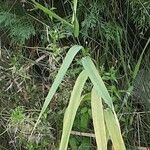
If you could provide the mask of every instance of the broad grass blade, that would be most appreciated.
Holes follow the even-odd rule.
[[[107,146],[106,131],[104,119],[103,108],[102,101],[101,99],[97,94],[94,88],[93,88],[91,96],[91,103],[92,115],[94,128],[96,139],[97,146],[98,150],[107,150]]]
[[[63,127],[63,131],[61,139],[61,141],[60,145],[59,150],[67,150],[67,148],[68,144],[71,131],[75,117],[76,113],[82,99],[81,96],[81,94],[83,90],[84,85],[88,77],[85,70],[81,72],[77,79],[72,92],[71,95],[71,96],[68,107],[67,107],[64,117]]]
[[[60,68],[56,77],[52,85],[46,98],[41,111],[38,118],[36,123],[31,134],[31,136],[33,132],[39,122],[40,119],[42,115],[45,111],[54,95],[58,87],[63,79],[63,78],[71,63],[76,54],[84,47],[78,45],[74,45],[76,46],[71,47],[66,56],[61,67]]]
[[[112,142],[114,149],[115,150],[126,150],[123,139],[122,138],[121,132],[118,120],[113,113],[111,109],[108,109],[104,111],[104,115],[107,128],[108,132],[109,132],[110,138]]]
[[[49,15],[49,17],[52,17],[58,20],[59,21],[60,21],[67,25],[71,27],[73,27],[73,25],[68,22],[64,19],[62,18],[52,11],[38,3],[34,0],[30,0],[35,4],[36,7],[40,9],[45,13]]]
[[[90,79],[94,86],[97,93],[99,97],[102,97],[105,103],[113,110],[113,105],[112,100],[103,81],[98,72],[95,66],[90,57],[84,57],[82,60],[82,62],[83,66],[87,73]]]

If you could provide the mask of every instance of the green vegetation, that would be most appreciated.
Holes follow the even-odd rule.
[[[150,29],[150,2],[147,0],[110,1],[106,0],[65,0],[52,1],[40,0],[24,0],[18,1],[0,0],[0,104],[0,149],[7,149],[52,150],[79,150],[96,150],[123,150],[142,149],[150,147],[150,86],[150,39],[149,35]]]

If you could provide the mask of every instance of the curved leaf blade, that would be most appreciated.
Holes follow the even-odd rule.
[[[85,70],[81,72],[77,79],[72,92],[71,95],[71,96],[68,107],[67,107],[64,117],[63,127],[63,131],[61,139],[61,141],[60,145],[59,150],[67,150],[67,148],[68,144],[71,131],[75,117],[76,113],[82,99],[81,96],[81,94],[83,90],[84,85],[88,77],[85,71]]]
[[[40,119],[43,114],[48,106],[56,91],[58,87],[63,79],[63,78],[71,63],[76,54],[84,47],[78,45],[74,45],[74,46],[70,48],[64,60],[62,65],[59,70],[57,75],[56,76],[56,77],[52,85],[46,98],[40,113],[35,125],[32,131],[31,136],[36,127],[39,122]]]
[[[67,25],[71,27],[73,27],[73,25],[68,22],[64,19],[62,18],[52,11],[38,3],[34,0],[30,0],[35,4],[36,7],[40,9],[45,13],[49,15],[49,17],[52,17],[58,20],[59,21],[60,21]]]
[[[95,66],[90,57],[84,57],[82,60],[82,62],[83,66],[87,73],[90,79],[94,86],[97,93],[99,97],[102,97],[105,103],[113,110],[113,105],[112,100],[103,81],[98,72]]]
[[[115,150],[126,150],[123,139],[122,138],[121,132],[118,120],[110,109],[108,109],[104,111],[104,115],[107,128],[108,131],[111,139],[112,141],[113,146]]]
[[[104,119],[103,107],[101,98],[98,96],[94,88],[93,88],[91,96],[91,103],[92,115],[94,128],[96,139],[97,146],[98,150],[107,150],[107,146],[106,131]]]

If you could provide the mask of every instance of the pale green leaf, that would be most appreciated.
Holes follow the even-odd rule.
[[[87,73],[90,79],[94,86],[97,93],[99,97],[102,97],[105,103],[112,109],[113,109],[113,105],[112,100],[103,81],[99,74],[99,73],[96,68],[90,57],[84,57],[82,60],[82,62],[83,66]]]
[[[73,0],[74,6],[74,12],[75,14],[77,10],[77,6],[78,0]]]
[[[62,18],[52,11],[38,3],[34,0],[30,0],[35,4],[36,7],[40,9],[45,13],[49,15],[49,17],[52,17],[58,20],[59,21],[63,22],[63,23],[72,27],[73,27],[72,24],[71,24],[64,19]]]
[[[74,36],[77,37],[79,36],[79,24],[76,16],[75,15],[74,26]]]
[[[109,135],[113,145],[114,149],[115,150],[126,150],[123,139],[122,138],[121,132],[118,119],[117,118],[115,115],[116,114],[113,114],[112,110],[108,109],[104,111],[104,116],[108,132],[109,132]]]
[[[77,0],[73,0],[73,10],[72,21],[73,26],[74,25],[73,29],[74,27],[74,36],[77,37],[79,36],[79,23],[77,17],[77,5],[78,1]]]
[[[103,108],[102,101],[101,99],[97,94],[94,88],[93,88],[91,96],[91,101],[92,115],[94,128],[96,139],[97,146],[98,150],[107,150],[107,146],[106,131],[104,119]]]
[[[71,96],[68,107],[67,107],[64,117],[63,127],[63,131],[61,139],[61,141],[60,145],[59,150],[67,150],[68,143],[71,131],[75,117],[76,113],[82,99],[81,96],[81,94],[83,90],[84,85],[88,77],[89,76],[87,76],[85,71],[82,71],[77,79],[72,92],[71,95]]]
[[[64,76],[72,61],[75,56],[83,47],[78,45],[74,45],[76,46],[71,47],[66,56],[61,67],[60,68],[56,77],[52,85],[46,98],[41,111],[38,118],[36,123],[31,134],[31,136],[33,132],[39,122],[40,119],[42,115],[45,111],[54,95],[58,87],[63,79]]]
[[[75,19],[77,10],[77,6],[78,0],[73,0],[73,10],[72,23],[72,25]]]

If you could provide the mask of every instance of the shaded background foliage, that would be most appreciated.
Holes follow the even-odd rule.
[[[0,137],[2,148],[14,149],[46,149],[56,149],[60,138],[63,116],[74,81],[81,69],[79,59],[80,55],[77,56],[55,97],[45,115],[41,124],[36,131],[39,138],[33,138],[33,141],[27,142],[27,137],[30,130],[22,131],[25,127],[31,128],[37,118],[39,110],[43,103],[45,97],[68,49],[71,45],[80,44],[84,46],[86,50],[92,57],[109,90],[114,102],[117,113],[122,114],[121,121],[123,135],[127,146],[130,150],[135,146],[150,146],[149,135],[150,122],[149,119],[149,91],[150,87],[149,80],[149,62],[150,58],[149,49],[149,44],[146,48],[142,62],[141,69],[136,79],[133,81],[133,71],[142,52],[149,38],[150,28],[150,0],[127,0],[123,1],[111,0],[80,0],[78,4],[77,15],[80,27],[80,34],[78,38],[75,38],[72,33],[72,30],[54,19],[50,18],[42,12],[34,7],[30,1],[18,0],[0,0],[0,79],[0,85],[1,119],[0,130],[2,134]],[[82,104],[74,125],[74,130],[85,132],[92,132],[91,117],[91,112],[88,99]],[[72,8],[72,2],[68,0],[49,1],[43,0],[40,3],[52,10],[65,19],[71,22]],[[95,149],[95,142],[93,138],[79,137],[72,135],[70,142],[70,147],[83,149],[87,148],[91,149]],[[128,90],[132,83],[134,88],[130,98],[126,98]],[[89,91],[92,86],[88,84],[85,92]],[[11,120],[18,118],[15,123]],[[51,143],[48,142],[51,138]]]

